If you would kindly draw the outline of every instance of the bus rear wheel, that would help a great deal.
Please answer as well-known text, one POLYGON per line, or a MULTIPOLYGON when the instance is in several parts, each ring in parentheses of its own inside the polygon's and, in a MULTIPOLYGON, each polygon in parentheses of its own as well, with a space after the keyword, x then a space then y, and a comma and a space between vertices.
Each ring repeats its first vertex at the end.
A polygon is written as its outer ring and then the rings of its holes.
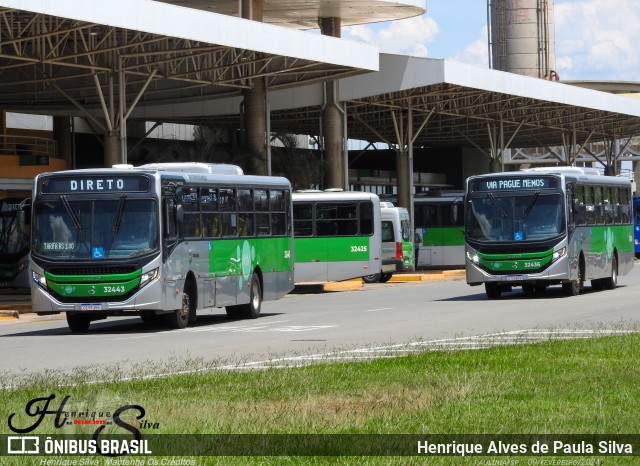
POLYGON ((249 318, 254 319, 259 317, 261 309, 262 296, 260 280, 257 274, 253 273, 251 278, 250 287, 250 299, 248 304, 237 305, 233 306, 227 306, 226 309, 227 316, 231 319, 249 318))
POLYGON ((394 275, 391 273, 382 273, 380 277, 380 283, 385 283, 389 281, 392 277, 394 275))
POLYGON ((379 283, 381 280, 381 274, 379 273, 375 273, 377 274, 372 274, 363 276, 362 279, 364 282, 370 284, 375 283, 379 283))
POLYGON ((602 285, 605 290, 612 290, 617 287, 618 271, 617 260, 615 254, 612 258, 611 266, 612 268, 611 272, 611 276, 602 280, 602 285))
POLYGON ((91 320, 90 316, 86 315, 67 312, 66 315, 68 325, 71 331, 75 333, 78 332, 86 332, 89 328, 91 320))

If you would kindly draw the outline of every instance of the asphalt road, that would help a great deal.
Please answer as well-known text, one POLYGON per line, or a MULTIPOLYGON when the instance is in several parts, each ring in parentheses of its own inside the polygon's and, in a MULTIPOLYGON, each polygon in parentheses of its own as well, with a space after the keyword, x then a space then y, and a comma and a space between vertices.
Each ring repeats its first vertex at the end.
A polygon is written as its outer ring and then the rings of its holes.
POLYGON ((415 347, 416 342, 457 338, 463 340, 479 335, 550 329, 555 331, 617 328, 640 322, 640 266, 636 266, 628 276, 620 277, 618 289, 611 291, 591 291, 589 285, 579 297, 563 297, 560 287, 549 288, 546 293, 526 298, 519 289, 497 301, 488 301, 482 287, 469 287, 462 279, 442 281, 367 285, 356 291, 325 293, 292 294, 279 301, 263 303, 261 318, 253 320, 230 321, 222 309, 199 316, 198 322, 183 330, 172 330, 159 326, 147 326, 139 318, 122 317, 93 322, 87 334, 71 334, 63 316, 22 315, 18 320, 0 322, 0 352, 1 356, 0 385, 12 374, 28 374, 45 370, 70 371, 80 366, 117 367, 119 371, 136 373, 145 367, 157 372, 168 370, 161 363, 170 359, 172 370, 180 369, 180 360, 204 362, 211 365, 258 367, 266 361, 316 359, 316 355, 333 358, 366 354, 370 356, 384 353, 390 348, 415 347))

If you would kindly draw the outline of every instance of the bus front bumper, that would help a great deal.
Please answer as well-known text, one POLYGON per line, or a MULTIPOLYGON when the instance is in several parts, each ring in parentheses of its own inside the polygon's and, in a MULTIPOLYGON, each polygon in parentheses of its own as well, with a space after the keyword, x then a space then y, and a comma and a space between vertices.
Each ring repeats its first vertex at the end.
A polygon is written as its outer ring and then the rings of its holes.
POLYGON ((489 282, 512 286, 533 285, 541 284, 548 285, 563 283, 571 279, 569 272, 570 268, 569 263, 569 256, 565 254, 542 271, 534 273, 529 273, 519 270, 509 274, 491 274, 467 257, 465 263, 467 284, 474 286, 489 282))

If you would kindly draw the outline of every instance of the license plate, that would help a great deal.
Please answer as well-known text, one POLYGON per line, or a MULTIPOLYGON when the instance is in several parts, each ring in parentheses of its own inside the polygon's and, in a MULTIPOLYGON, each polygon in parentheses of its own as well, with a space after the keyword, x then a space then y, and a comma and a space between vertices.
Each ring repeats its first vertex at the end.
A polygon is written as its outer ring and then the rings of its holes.
POLYGON ((85 311, 98 311, 103 309, 101 304, 80 304, 80 310, 85 311))
POLYGON ((508 281, 520 281, 524 280, 524 276, 522 275, 510 275, 506 277, 507 282, 508 281))

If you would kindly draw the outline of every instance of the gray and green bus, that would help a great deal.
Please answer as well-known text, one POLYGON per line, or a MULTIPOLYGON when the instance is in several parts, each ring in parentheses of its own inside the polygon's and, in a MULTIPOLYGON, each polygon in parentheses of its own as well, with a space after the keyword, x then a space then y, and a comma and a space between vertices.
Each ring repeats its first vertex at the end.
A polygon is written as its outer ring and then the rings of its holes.
POLYGON ((32 200, 31 269, 33 310, 40 314, 65 313, 71 331, 86 331, 92 321, 112 316, 138 315, 146 322, 164 320, 173 328, 184 328, 196 319, 198 310, 225 307, 230 318, 255 318, 259 316, 262 301, 279 299, 293 289, 293 250, 290 184, 286 178, 244 175, 239 167, 220 164, 177 163, 173 164, 153 164, 136 167, 124 165, 108 169, 76 170, 42 174, 36 177, 32 200))
POLYGON ((381 273, 381 215, 379 196, 371 193, 347 191, 305 191, 292 193, 295 255, 295 283, 338 281, 381 273))
POLYGON ((470 286, 484 284, 487 296, 493 300, 515 287, 522 287, 524 293, 544 291, 548 285, 561 285, 566 295, 579 295, 586 280, 590 280, 592 289, 614 289, 617 285, 618 276, 629 272, 634 261, 633 223, 631 201, 631 185, 629 177, 600 176, 596 169, 565 167, 527 170, 469 177, 466 182, 465 199, 465 233, 466 279, 470 286))

